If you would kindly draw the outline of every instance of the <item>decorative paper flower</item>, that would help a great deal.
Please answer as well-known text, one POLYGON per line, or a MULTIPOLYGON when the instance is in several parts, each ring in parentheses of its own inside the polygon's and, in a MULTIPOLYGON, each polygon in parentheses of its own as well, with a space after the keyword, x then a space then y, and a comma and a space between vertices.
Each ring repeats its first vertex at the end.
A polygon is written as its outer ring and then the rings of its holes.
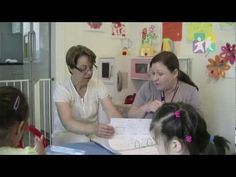
POLYGON ((236 51, 235 47, 236 47, 234 43, 231 47, 231 44, 227 43, 226 42, 226 46, 222 46, 221 48, 222 52, 220 53, 220 57, 225 59, 225 60, 230 62, 231 65, 233 65, 236 59, 235 54, 236 56, 236 51))
POLYGON ((230 65, 228 65, 226 60, 224 58, 220 58, 220 56, 218 55, 216 55, 214 60, 211 58, 207 60, 211 63, 207 65, 208 72, 209 76, 213 78, 218 80, 220 77, 224 77, 225 76, 225 72, 230 69, 230 65))

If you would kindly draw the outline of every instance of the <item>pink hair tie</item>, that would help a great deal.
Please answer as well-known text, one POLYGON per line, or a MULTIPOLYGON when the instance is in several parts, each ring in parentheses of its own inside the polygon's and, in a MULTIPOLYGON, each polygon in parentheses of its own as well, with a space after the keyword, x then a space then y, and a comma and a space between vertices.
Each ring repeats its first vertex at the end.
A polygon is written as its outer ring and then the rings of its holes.
POLYGON ((175 114, 175 118, 177 119, 180 118, 180 111, 177 111, 173 114, 175 114))
POLYGON ((193 142, 192 141, 192 136, 190 135, 186 135, 185 137, 185 141, 189 143, 193 142))

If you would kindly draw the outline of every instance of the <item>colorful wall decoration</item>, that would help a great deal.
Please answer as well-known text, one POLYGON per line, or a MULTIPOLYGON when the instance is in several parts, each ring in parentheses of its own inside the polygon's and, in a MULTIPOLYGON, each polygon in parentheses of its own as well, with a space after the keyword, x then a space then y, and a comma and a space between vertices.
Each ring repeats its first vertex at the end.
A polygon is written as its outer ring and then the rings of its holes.
POLYGON ((168 38, 172 40, 173 41, 181 41, 182 39, 182 22, 163 22, 162 25, 163 25, 162 28, 163 29, 162 38, 168 38))
POLYGON ((154 49, 154 45, 158 38, 159 37, 157 32, 157 27, 154 25, 150 25, 149 27, 145 27, 142 29, 141 36, 141 41, 140 56, 154 56, 156 52, 155 47, 154 49))
POLYGON ((112 22, 112 37, 117 38, 123 38, 127 37, 126 31, 126 27, 124 23, 122 22, 112 22))
POLYGON ((153 45, 153 44, 158 37, 157 31, 157 27, 155 25, 151 25, 148 27, 146 27, 142 29, 142 44, 146 44, 144 43, 148 44, 153 45))
POLYGON ((216 38, 214 34, 213 34, 206 36, 206 34, 204 33, 194 33, 193 48, 193 53, 210 53, 215 51, 216 49, 216 38))
POLYGON ((215 59, 209 58, 208 60, 210 64, 207 65, 208 73, 211 78, 212 76, 212 78, 217 80, 222 77, 226 77, 225 76, 226 71, 230 69, 230 67, 227 63, 227 61, 222 58, 218 55, 217 56, 216 54, 215 59))
POLYGON ((87 22, 85 25, 85 31, 89 31, 100 32, 104 32, 104 27, 103 22, 87 22))
POLYGON ((235 49, 236 45, 235 44, 231 45, 230 43, 226 43, 226 45, 221 47, 222 52, 220 53, 220 57, 224 58, 224 59, 232 65, 235 63, 236 59, 236 47, 235 49))
POLYGON ((206 36, 208 36, 212 35, 213 31, 213 24, 211 23, 187 23, 187 40, 192 41, 194 40, 194 33, 205 33, 206 36))
POLYGON ((209 58, 208 60, 210 64, 207 65, 208 73, 210 77, 217 80, 222 77, 225 77, 226 71, 227 71, 232 67, 228 64, 230 63, 232 65, 234 64, 236 60, 235 56, 236 56, 235 44, 231 45, 230 43, 226 43, 226 45, 221 47, 222 52, 218 55, 215 56, 215 59, 209 58))

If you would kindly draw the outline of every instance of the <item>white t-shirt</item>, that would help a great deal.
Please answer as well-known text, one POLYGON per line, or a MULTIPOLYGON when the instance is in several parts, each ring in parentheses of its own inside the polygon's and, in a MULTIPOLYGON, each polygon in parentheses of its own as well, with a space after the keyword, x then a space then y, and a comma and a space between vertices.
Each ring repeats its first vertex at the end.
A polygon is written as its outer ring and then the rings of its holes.
MULTIPOLYGON (((80 96, 72 83, 71 78, 67 79, 62 86, 62 84, 57 85, 55 91, 53 95, 54 102, 61 102, 68 103, 71 105, 72 109, 72 114, 73 118, 82 122, 90 123, 94 123, 98 122, 98 111, 99 103, 100 99, 102 99, 108 96, 108 93, 106 88, 103 82, 100 80, 93 78, 88 82, 88 84, 86 92, 83 99, 80 96)), ((53 134, 57 134, 61 132, 67 132, 63 126, 60 119, 57 111, 55 111, 54 117, 54 121, 53 134)))

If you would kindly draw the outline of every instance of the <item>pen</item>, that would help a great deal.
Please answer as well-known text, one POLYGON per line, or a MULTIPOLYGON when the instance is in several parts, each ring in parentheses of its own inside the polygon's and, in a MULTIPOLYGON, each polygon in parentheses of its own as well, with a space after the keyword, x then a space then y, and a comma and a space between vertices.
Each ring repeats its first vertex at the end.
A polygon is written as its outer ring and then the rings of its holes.
POLYGON ((161 93, 161 102, 164 103, 165 101, 165 95, 163 90, 161 93))

